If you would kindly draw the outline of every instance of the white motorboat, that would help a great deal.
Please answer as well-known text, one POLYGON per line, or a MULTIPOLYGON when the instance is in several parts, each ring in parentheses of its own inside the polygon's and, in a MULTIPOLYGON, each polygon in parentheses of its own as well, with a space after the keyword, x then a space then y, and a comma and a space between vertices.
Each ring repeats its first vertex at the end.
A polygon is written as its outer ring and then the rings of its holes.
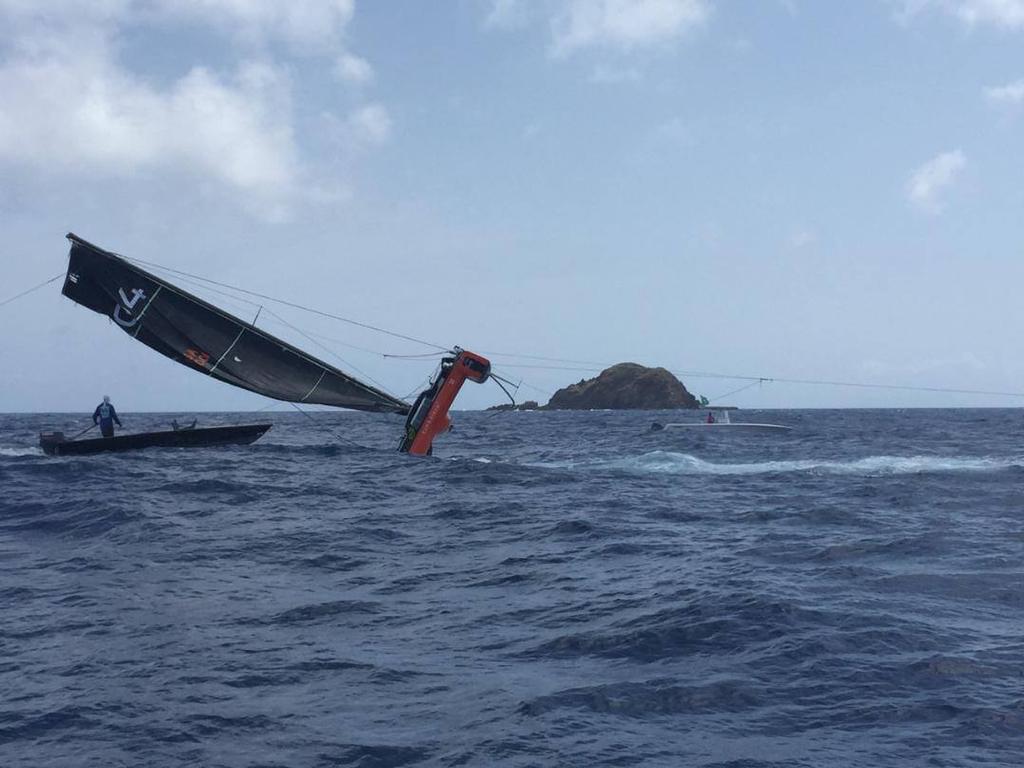
POLYGON ((778 424, 747 422, 732 422, 728 410, 711 410, 703 421, 679 422, 662 424, 658 422, 652 423, 651 431, 659 431, 671 429, 681 429, 693 431, 710 431, 726 433, 740 432, 753 433, 782 433, 792 431, 792 427, 778 424))

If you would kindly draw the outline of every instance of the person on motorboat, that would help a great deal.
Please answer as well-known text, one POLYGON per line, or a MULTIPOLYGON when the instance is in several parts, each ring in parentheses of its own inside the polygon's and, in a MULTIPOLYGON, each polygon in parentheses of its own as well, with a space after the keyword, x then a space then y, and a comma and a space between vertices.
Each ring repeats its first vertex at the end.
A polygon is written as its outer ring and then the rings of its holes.
POLYGON ((111 403, 109 395, 104 395, 102 404, 98 405, 94 412, 93 417, 94 424, 99 424, 103 437, 108 438, 114 436, 114 422, 120 428, 122 425, 114 407, 111 403))
POLYGON ((706 423, 711 424, 717 423, 713 412, 709 411, 707 416, 706 423))

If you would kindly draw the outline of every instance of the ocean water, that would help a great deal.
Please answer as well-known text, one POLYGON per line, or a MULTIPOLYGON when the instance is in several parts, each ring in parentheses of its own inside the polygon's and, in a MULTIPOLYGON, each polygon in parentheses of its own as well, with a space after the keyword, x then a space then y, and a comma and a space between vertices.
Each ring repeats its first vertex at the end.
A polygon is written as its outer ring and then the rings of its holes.
MULTIPOLYGON (((42 428, 74 432, 90 423, 83 415, 0 415, 0 764, 6 768, 49 766, 517 766, 1021 766, 1024 758, 1024 411, 1014 410, 741 411, 732 417, 792 425, 791 435, 650 432, 650 423, 679 417, 663 413, 463 413, 429 460, 397 455, 398 418, 351 413, 271 414, 275 427, 254 446, 199 450, 156 450, 78 458, 46 458, 34 446, 42 428)), ((200 425, 268 420, 265 414, 200 414, 200 425)), ((166 426, 171 416, 127 414, 132 431, 166 426)))

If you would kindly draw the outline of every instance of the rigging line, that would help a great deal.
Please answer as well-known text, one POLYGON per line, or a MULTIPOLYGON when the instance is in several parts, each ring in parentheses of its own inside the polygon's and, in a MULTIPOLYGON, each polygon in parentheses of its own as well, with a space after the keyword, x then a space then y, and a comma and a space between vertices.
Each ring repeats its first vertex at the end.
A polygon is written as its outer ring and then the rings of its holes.
POLYGON ((295 403, 289 402, 290 405, 305 416, 319 429, 325 430, 335 438, 348 443, 359 448, 367 450, 371 450, 369 447, 356 442, 340 434, 334 429, 314 419, 311 415, 301 408, 295 403))
MULTIPOLYGON (((853 382, 834 380, 805 379, 727 374, 702 371, 692 371, 670 370, 672 374, 682 377, 704 378, 758 382, 769 382, 819 386, 831 386, 872 389, 937 393, 942 394, 959 394, 1024 398, 1024 392, 1019 392, 912 385, 903 385, 868 382, 853 382)), ((584 372, 594 372, 600 369, 594 368, 508 363, 503 363, 503 368, 529 368, 533 369, 584 372)))
POLYGON ((65 272, 63 272, 49 279, 44 282, 39 284, 0 302, 0 307, 1 307, 42 288, 54 282, 64 276, 65 272))
MULTIPOLYGON (((250 327, 255 327, 255 321, 264 310, 279 322, 302 336, 315 345, 326 351, 340 361, 347 367, 355 371, 373 383, 382 391, 390 397, 396 397, 386 387, 353 364, 343 358, 333 350, 318 342, 308 333, 290 323, 278 314, 251 300, 216 289, 187 278, 178 278, 182 282, 193 286, 197 286, 203 290, 225 297, 231 300, 258 307, 257 315, 250 327)), ((352 345, 348 345, 344 342, 326 337, 322 337, 346 346, 351 346, 355 349, 377 355, 381 353, 352 345)))
POLYGON ((383 358, 392 359, 407 359, 411 360, 416 359, 427 359, 442 356, 446 354, 454 354, 454 350, 446 350, 443 352, 437 352, 417 354, 404 355, 385 353, 380 353, 383 358))
MULTIPOLYGON (((543 389, 530 384, 522 380, 516 388, 523 387, 532 390, 540 394, 549 398, 553 393, 554 390, 548 389, 543 389)), ((493 370, 491 375, 494 375, 493 370)))
POLYGON ((506 357, 537 360, 551 362, 558 362, 583 365, 591 365, 602 366, 602 368, 610 367, 613 364, 593 361, 578 360, 534 355, 497 352, 483 352, 483 354, 493 357, 506 357))
POLYGON ((688 371, 671 371, 674 375, 712 378, 746 380, 756 382, 766 382, 785 383, 802 385, 831 386, 859 388, 924 392, 947 394, 966 394, 992 396, 1017 397, 1024 397, 1024 392, 1017 392, 925 386, 917 385, 903 385, 867 382, 851 382, 835 380, 797 379, 792 378, 741 376, 688 371))
POLYGON ((313 338, 302 330, 287 321, 279 315, 271 310, 267 309, 267 313, 308 340, 340 361, 347 367, 355 371, 377 386, 383 392, 396 399, 399 399, 382 384, 374 379, 374 378, 343 358, 333 350, 313 338))
MULTIPOLYGON (((232 309, 242 315, 242 311, 237 308, 242 304, 249 305, 253 307, 257 307, 257 317, 262 306, 257 302, 251 300, 231 293, 213 288, 201 282, 184 277, 179 276, 176 281, 210 293, 226 298, 235 305, 232 309)), ((255 326, 255 319, 250 325, 255 326)))
POLYGON ((522 363, 506 363, 501 364, 503 368, 523 368, 543 370, 571 371, 586 372, 600 371, 604 368, 596 367, 580 367, 558 366, 534 364, 522 363))
MULTIPOLYGON (((265 308, 262 304, 240 296, 213 288, 203 283, 180 276, 178 281, 226 298, 234 302, 241 302, 258 308, 256 314, 250 326, 254 327, 261 313, 265 308)), ((320 338, 355 350, 374 355, 384 355, 378 350, 373 350, 310 331, 303 331, 308 335, 320 338)), ((286 325, 288 325, 280 316, 267 309, 268 314, 273 316, 286 325)), ((429 353, 430 357, 440 353, 429 353)))
POLYGON ((425 353, 421 355, 402 356, 383 353, 379 351, 360 346, 329 336, 311 331, 307 331, 309 335, 358 351, 384 358, 406 357, 413 358, 429 358, 438 357, 448 353, 446 352, 439 352, 425 353))
POLYGON ((491 377, 494 381, 502 390, 510 400, 513 407, 516 407, 516 402, 512 394, 508 390, 505 386, 501 377, 494 376, 492 372, 491 377))
POLYGON ((511 386, 517 390, 522 382, 517 384, 510 380, 504 377, 499 375, 492 371, 490 375, 493 378, 497 380, 505 383, 511 386))
POLYGON ((413 390, 402 397, 401 399, 407 401, 417 397, 420 392, 429 387, 431 379, 427 377, 420 382, 413 390))
POLYGON ((760 384, 764 381, 759 379, 758 381, 750 382, 737 389, 735 389, 720 395, 711 398, 711 402, 717 401, 730 396, 737 394, 760 384))
POLYGON ((185 276, 242 293, 342 322, 404 340, 441 350, 447 350, 446 346, 434 343, 341 316, 261 293, 178 270, 152 262, 140 259, 135 259, 117 254, 126 260, 148 266, 162 269, 173 274, 185 276))
MULTIPOLYGON (((201 290, 207 291, 225 296, 232 300, 249 304, 253 306, 259 306, 256 302, 240 297, 235 296, 204 285, 201 290)), ((295 346, 292 351, 309 362, 321 368, 333 366, 313 357, 299 348, 295 346)), ((318 343, 311 339, 300 329, 286 321, 268 308, 266 311, 284 325, 304 336, 315 344, 318 343)), ((373 387, 360 381, 341 370, 341 375, 351 382, 368 391, 373 391, 373 387)), ((358 371, 380 387, 376 394, 387 398, 396 399, 393 394, 386 391, 384 387, 361 371, 358 371)), ((219 307, 211 307, 222 316, 245 325, 245 321, 235 318, 219 307)), ((274 340, 267 332, 253 325, 249 325, 252 332, 267 339, 274 340)), ((170 290, 180 295, 187 295, 182 290, 169 283, 162 283, 161 288, 166 287, 170 290)), ((186 278, 179 278, 180 282, 196 284, 186 278)), ((336 353, 322 345, 318 345, 337 357, 336 353)), ((160 276, 154 276, 156 280, 161 281, 160 276)))
POLYGON ((989 396, 1024 397, 1024 392, 1016 392, 938 387, 882 384, 878 383, 862 383, 824 380, 808 380, 775 378, 769 379, 765 377, 764 381, 778 382, 805 385, 821 385, 847 387, 925 392, 952 394, 964 394, 989 396))

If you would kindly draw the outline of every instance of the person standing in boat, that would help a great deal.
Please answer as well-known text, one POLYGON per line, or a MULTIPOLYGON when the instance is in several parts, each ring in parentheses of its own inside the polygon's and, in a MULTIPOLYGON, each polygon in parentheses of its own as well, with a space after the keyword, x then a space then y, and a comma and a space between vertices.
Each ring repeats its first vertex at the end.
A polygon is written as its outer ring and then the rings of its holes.
POLYGON ((93 417, 94 424, 99 424, 103 437, 114 437, 114 422, 118 427, 122 427, 121 423, 114 407, 110 402, 110 397, 104 394, 102 403, 98 405, 94 412, 93 417))

